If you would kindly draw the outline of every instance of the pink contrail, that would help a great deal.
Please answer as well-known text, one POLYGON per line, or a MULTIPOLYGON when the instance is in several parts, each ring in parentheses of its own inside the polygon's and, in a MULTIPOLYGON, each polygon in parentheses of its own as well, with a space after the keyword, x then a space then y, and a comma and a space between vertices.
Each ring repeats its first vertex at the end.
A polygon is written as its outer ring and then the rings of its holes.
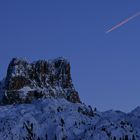
POLYGON ((114 30, 118 28, 131 20, 138 16, 140 16, 140 12, 139 12, 134 15, 126 19, 118 24, 114 26, 110 29, 107 31, 105 32, 108 33, 109 33, 114 30))

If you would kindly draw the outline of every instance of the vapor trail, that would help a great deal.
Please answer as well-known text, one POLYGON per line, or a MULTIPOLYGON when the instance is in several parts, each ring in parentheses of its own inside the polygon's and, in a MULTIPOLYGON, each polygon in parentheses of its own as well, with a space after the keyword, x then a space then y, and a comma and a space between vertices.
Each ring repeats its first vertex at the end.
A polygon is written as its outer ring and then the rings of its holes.
POLYGON ((140 16, 140 10, 139 12, 132 16, 124 20, 118 24, 114 26, 110 29, 105 32, 108 33, 109 33, 114 30, 125 24, 131 20, 137 17, 138 16, 140 16))

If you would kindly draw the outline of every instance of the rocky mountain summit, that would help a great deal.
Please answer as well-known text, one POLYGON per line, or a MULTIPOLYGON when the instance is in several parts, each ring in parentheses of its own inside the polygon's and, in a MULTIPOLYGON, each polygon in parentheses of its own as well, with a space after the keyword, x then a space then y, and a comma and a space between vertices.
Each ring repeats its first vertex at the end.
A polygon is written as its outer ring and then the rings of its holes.
POLYGON ((116 111, 110 110, 105 112, 101 112, 96 109, 86 105, 80 100, 78 92, 75 89, 72 80, 70 70, 70 64, 67 60, 63 58, 59 58, 52 60, 44 61, 46 60, 41 60, 30 63, 23 59, 13 58, 9 64, 6 77, 0 83, 0 140, 140 140, 140 107, 138 107, 129 113, 125 113, 120 111, 116 111))
POLYGON ((4 98, 4 102, 9 103, 28 103, 35 99, 36 99, 48 96, 57 97, 63 97, 67 99, 68 101, 76 103, 76 102, 80 102, 79 96, 72 83, 70 71, 70 64, 67 60, 63 58, 59 58, 52 60, 49 61, 41 60, 31 63, 29 63, 25 60, 16 58, 13 58, 9 65, 7 72, 7 75, 5 81, 5 88, 4 86, 5 91, 4 98))

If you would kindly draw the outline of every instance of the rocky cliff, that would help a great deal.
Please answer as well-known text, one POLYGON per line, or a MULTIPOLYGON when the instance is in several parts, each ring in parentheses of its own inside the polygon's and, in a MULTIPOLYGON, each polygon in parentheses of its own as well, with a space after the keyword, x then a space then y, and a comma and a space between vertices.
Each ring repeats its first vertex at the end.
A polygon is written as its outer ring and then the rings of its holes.
POLYGON ((37 62, 30 63, 25 60, 16 58, 13 58, 8 67, 7 74, 5 81, 5 85, 4 102, 7 103, 26 103, 30 102, 35 99, 40 98, 51 97, 61 97, 67 99, 68 101, 76 103, 76 102, 80 102, 80 99, 78 93, 75 89, 72 83, 71 75, 70 70, 70 64, 67 60, 63 58, 59 58, 52 60, 47 61, 43 60, 35 61, 37 62))

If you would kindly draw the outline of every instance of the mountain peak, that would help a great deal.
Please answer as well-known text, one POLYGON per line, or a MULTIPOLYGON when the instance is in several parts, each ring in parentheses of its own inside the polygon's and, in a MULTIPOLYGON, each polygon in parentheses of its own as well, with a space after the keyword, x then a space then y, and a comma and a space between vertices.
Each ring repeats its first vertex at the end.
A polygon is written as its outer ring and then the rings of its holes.
POLYGON ((79 96, 73 85, 71 76, 70 67, 70 63, 64 58, 60 57, 52 60, 38 60, 31 63, 26 60, 22 58, 13 58, 9 64, 6 77, 0 83, 0 97, 1 101, 0 112, 0 139, 9 140, 15 139, 18 140, 24 139, 25 140, 69 140, 67 139, 74 140, 117 140, 140 140, 140 107, 138 107, 130 113, 125 113, 118 111, 111 110, 103 112, 99 112, 95 107, 94 111, 91 106, 87 106, 83 103, 81 103, 79 96))
POLYGON ((75 89, 73 83, 72 85, 72 80, 70 70, 70 64, 65 58, 61 57, 51 60, 39 60, 32 63, 30 63, 26 60, 22 58, 13 58, 10 63, 8 67, 5 83, 5 89, 4 100, 8 103, 19 103, 30 102, 35 99, 38 98, 51 96, 52 97, 60 97, 65 98, 69 101, 74 102, 80 102, 80 99, 78 93, 75 89))

